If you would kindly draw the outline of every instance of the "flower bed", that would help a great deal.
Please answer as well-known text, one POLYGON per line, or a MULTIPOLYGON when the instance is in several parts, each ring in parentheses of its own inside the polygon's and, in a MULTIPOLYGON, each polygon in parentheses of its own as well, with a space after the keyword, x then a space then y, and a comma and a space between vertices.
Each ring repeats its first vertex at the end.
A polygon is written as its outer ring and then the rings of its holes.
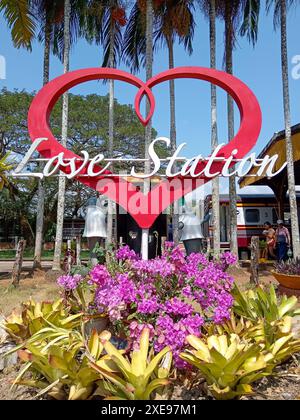
POLYGON ((136 345, 144 328, 149 328, 155 351, 159 352, 167 345, 171 347, 177 367, 185 367, 186 363, 179 358, 180 353, 186 345, 186 337, 191 334, 199 337, 203 326, 207 323, 221 324, 230 318, 230 311, 233 304, 233 299, 231 292, 233 285, 233 278, 225 272, 230 264, 234 264, 237 260, 229 253, 224 253, 219 261, 209 261, 203 254, 193 254, 185 260, 182 250, 167 242, 164 256, 148 261, 143 261, 128 247, 121 248, 111 257, 107 266, 99 265, 92 269, 86 278, 79 275, 62 277, 58 279, 58 284, 63 287, 67 293, 71 291, 86 289, 87 283, 94 292, 94 299, 90 304, 89 310, 102 314, 108 314, 111 326, 115 334, 125 336, 133 349, 136 345))
POLYGON ((185 384, 196 392, 203 382, 206 395, 219 399, 233 399, 253 394, 252 384, 272 375, 276 368, 300 351, 300 341, 292 327, 294 317, 300 315, 300 311, 295 309, 297 298, 278 297, 272 285, 266 290, 260 287, 241 292, 227 271, 228 267, 237 260, 229 253, 224 253, 219 260, 208 260, 206 256, 198 254, 185 258, 178 248, 167 242, 165 255, 150 261, 143 261, 127 247, 108 253, 106 265, 76 268, 72 274, 58 278, 58 285, 62 290, 63 300, 39 303, 32 301, 23 304, 21 315, 13 313, 2 325, 16 345, 9 353, 17 352, 24 365, 14 383, 41 389, 39 396, 46 394, 51 398, 72 400, 98 398, 106 398, 135 400, 140 399, 171 399, 178 384, 185 384), (95 330, 99 320, 104 325, 95 330))

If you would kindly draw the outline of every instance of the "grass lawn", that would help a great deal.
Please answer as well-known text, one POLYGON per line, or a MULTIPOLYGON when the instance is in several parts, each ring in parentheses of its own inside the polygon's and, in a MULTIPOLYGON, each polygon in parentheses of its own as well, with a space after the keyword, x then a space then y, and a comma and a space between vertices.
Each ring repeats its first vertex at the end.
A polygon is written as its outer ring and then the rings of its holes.
POLYGON ((21 279, 20 286, 16 289, 10 287, 10 280, 4 280, 0 282, 0 312, 6 316, 10 314, 14 310, 20 311, 20 307, 21 303, 30 300, 31 298, 37 301, 52 301, 59 298, 59 289, 56 283, 46 282, 44 278, 44 274, 36 274, 33 278, 27 279, 21 279))
MULTIPOLYGON (((13 260, 15 259, 16 251, 14 250, 0 250, 0 261, 3 260, 13 260)), ((34 257, 34 250, 33 248, 29 248, 24 250, 24 258, 27 259, 33 259, 34 257)), ((54 251, 43 251, 42 254, 42 258, 45 260, 51 260, 53 259, 54 251)), ((89 258, 89 251, 82 251, 81 254, 81 259, 85 259, 89 258)))

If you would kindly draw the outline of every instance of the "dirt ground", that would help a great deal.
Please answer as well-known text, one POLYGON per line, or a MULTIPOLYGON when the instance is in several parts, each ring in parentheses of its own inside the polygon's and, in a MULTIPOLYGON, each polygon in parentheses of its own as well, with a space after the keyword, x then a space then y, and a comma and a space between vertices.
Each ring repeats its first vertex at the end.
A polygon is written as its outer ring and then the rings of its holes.
MULTIPOLYGON (((20 308, 20 303, 31 298, 38 301, 52 300, 59 297, 59 291, 53 278, 51 282, 44 271, 37 271, 34 275, 27 273, 23 273, 18 290, 10 288, 10 278, 1 278, 0 283, 0 314, 8 315, 15 309, 20 308)), ((276 376, 264 379, 258 383, 254 385, 255 395, 241 398, 244 400, 300 400, 300 355, 297 355, 287 364, 278 368, 276 376)), ((34 390, 22 387, 11 390, 11 385, 19 370, 19 366, 7 369, 0 374, 0 400, 27 400, 34 399, 36 394, 34 390)), ((206 391, 206 384, 202 382, 196 385, 194 389, 190 390, 187 385, 181 383, 175 384, 172 394, 172 400, 203 400, 208 399, 206 391)), ((249 284, 250 274, 247 268, 235 268, 230 270, 231 275, 243 290, 249 284)), ((260 273, 260 282, 266 284, 274 283, 274 279, 270 272, 263 268, 260 273)))
POLYGON ((33 274, 22 274, 20 284, 17 289, 11 287, 11 281, 9 277, 3 277, 0 281, 0 314, 9 315, 14 309, 18 309, 21 303, 25 301, 25 302, 32 298, 37 301, 48 301, 53 300, 59 297, 59 291, 55 282, 46 281, 45 276, 45 271, 37 271, 33 274))
MULTIPOLYGON (((46 276, 46 270, 38 270, 33 273, 29 271, 26 271, 22 274, 19 287, 17 289, 10 287, 11 280, 8 274, 2 274, 0 278, 0 314, 9 315, 13 310, 18 308, 22 302, 26 301, 32 298, 37 301, 43 301, 54 300, 60 295, 54 278, 49 281, 49 275, 46 276)), ((230 273, 241 288, 246 288, 249 283, 250 274, 247 268, 231 268, 230 273)), ((273 277, 269 271, 262 269, 260 273, 260 282, 267 284, 274 282, 276 283, 273 277)))

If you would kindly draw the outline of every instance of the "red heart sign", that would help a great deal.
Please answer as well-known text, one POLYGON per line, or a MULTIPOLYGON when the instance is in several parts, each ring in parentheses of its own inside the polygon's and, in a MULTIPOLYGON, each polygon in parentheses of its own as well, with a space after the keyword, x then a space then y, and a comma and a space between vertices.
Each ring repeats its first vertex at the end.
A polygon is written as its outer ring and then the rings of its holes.
MULTIPOLYGON (((35 97, 30 108, 28 118, 28 128, 32 142, 39 138, 48 138, 37 149, 43 157, 49 159, 63 152, 66 159, 80 158, 71 151, 64 148, 52 134, 49 124, 50 115, 54 106, 63 93, 77 85, 89 81, 103 79, 110 79, 126 82, 139 88, 135 103, 136 112, 142 124, 146 126, 152 118, 155 108, 155 100, 151 89, 158 84, 171 80, 184 78, 204 80, 223 88, 237 103, 241 116, 241 124, 237 135, 219 151, 217 157, 229 158, 234 150, 237 149, 236 159, 242 159, 255 145, 261 130, 262 118, 260 107, 256 97, 246 85, 238 79, 224 72, 206 68, 194 67, 183 67, 164 72, 154 77, 145 83, 129 73, 113 69, 103 68, 96 68, 80 70, 68 73, 55 79, 46 85, 35 97), (142 99, 146 95, 151 105, 150 114, 144 119, 141 114, 140 107, 142 99)), ((89 187, 102 193, 125 209, 136 221, 140 227, 146 229, 151 227, 159 215, 171 204, 199 186, 199 179, 179 176, 162 182, 145 195, 125 179, 117 176, 104 176, 112 174, 108 171, 97 177, 81 176, 88 174, 85 167, 75 178, 89 187)), ((226 162, 215 162, 211 168, 211 173, 221 171, 226 162)), ((198 173, 205 167, 205 163, 198 163, 197 169, 198 173)), ((201 175, 201 179, 205 182, 212 180, 201 175)), ((69 168, 61 167, 62 171, 69 173, 69 168)), ((80 161, 76 161, 77 168, 80 168, 80 161)), ((93 170, 102 171, 99 166, 93 170)))

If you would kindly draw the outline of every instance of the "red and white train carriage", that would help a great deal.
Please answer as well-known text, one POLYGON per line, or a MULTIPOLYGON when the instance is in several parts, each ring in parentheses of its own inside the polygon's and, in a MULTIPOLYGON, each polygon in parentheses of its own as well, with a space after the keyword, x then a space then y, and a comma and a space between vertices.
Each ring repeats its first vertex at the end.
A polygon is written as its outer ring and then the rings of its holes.
MULTIPOLYGON (((263 231, 265 222, 269 222, 275 226, 278 219, 280 218, 278 212, 278 204, 273 194, 267 195, 242 195, 238 196, 237 205, 237 218, 238 240, 238 245, 240 254, 244 251, 248 251, 252 236, 258 236, 264 239, 263 231)), ((226 249, 230 249, 229 238, 230 227, 229 208, 229 195, 220 195, 220 219, 221 241, 221 248, 226 249)), ((213 225, 210 217, 212 209, 212 195, 206 197, 204 205, 205 220, 203 226, 205 237, 212 242, 213 225)), ((290 218, 288 197, 285 204, 284 220, 288 228, 290 224, 290 218)), ((298 193, 298 214, 300 217, 300 196, 298 193)))

